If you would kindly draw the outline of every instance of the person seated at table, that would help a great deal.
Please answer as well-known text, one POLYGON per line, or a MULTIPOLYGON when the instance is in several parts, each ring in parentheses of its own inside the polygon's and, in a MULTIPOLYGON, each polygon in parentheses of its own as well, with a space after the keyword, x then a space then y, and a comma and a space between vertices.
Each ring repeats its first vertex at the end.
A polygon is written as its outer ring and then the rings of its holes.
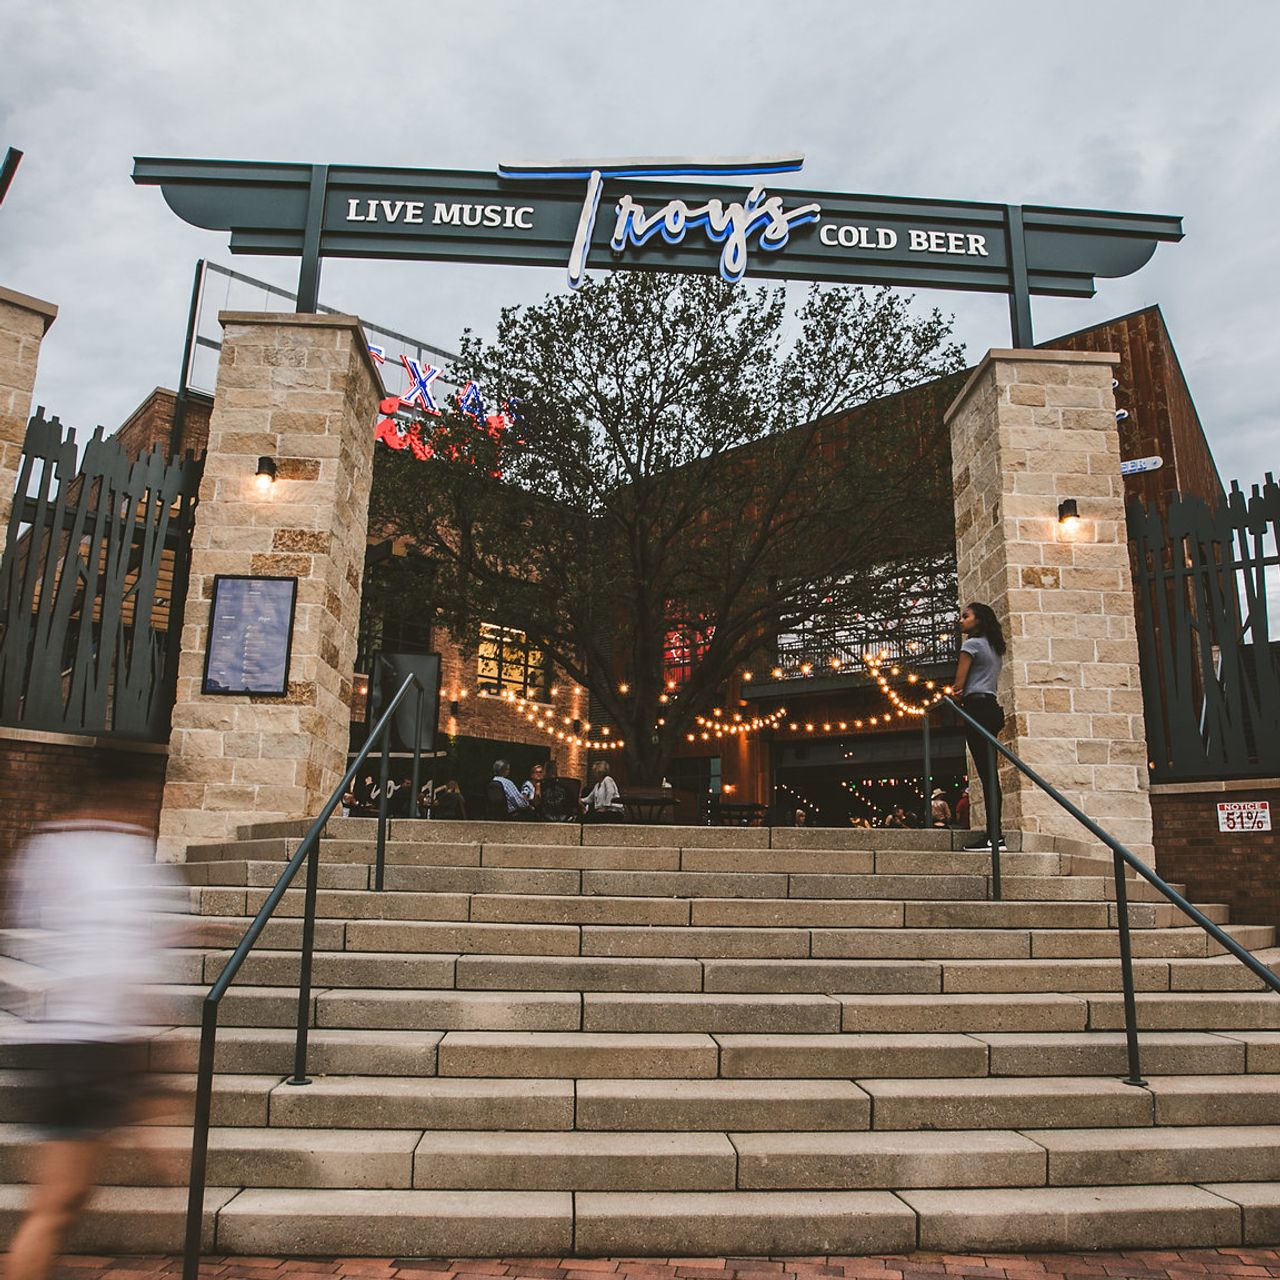
POLYGON ((802 808, 798 808, 794 811, 793 822, 795 827, 803 827, 807 825, 808 817, 806 810, 802 808))
POLYGON ((593 765, 591 776, 594 784, 591 790, 581 801, 586 821, 603 822, 620 822, 624 820, 625 811, 616 782, 612 777, 608 763, 602 760, 593 765))
POLYGON ((431 816, 436 819, 447 820, 465 820, 467 816, 465 800, 457 780, 451 778, 438 789, 430 803, 431 816))
POLYGON ((521 785, 520 790, 534 811, 541 812, 543 799, 542 794, 543 783, 545 778, 545 766, 539 762, 531 767, 529 778, 521 785))
POLYGON ((490 789, 500 789, 506 805, 507 814, 509 818, 526 820, 534 816, 530 802, 509 778, 510 766, 507 760, 500 758, 494 761, 493 774, 490 785, 490 789))
POLYGON ((896 805, 885 819, 883 824, 884 828, 891 828, 895 829, 906 828, 910 825, 903 805, 896 805))

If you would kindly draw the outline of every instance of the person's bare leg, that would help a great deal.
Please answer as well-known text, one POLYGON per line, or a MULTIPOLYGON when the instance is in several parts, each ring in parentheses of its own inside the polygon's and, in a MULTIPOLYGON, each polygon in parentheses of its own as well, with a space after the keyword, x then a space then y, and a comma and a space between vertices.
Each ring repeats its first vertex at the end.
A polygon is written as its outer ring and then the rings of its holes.
POLYGON ((75 1221, 93 1189, 93 1180, 102 1147, 100 1139, 50 1141, 42 1146, 37 1157, 36 1181, 29 1210, 12 1239, 6 1261, 6 1280, 44 1280, 49 1275, 63 1239, 75 1221))

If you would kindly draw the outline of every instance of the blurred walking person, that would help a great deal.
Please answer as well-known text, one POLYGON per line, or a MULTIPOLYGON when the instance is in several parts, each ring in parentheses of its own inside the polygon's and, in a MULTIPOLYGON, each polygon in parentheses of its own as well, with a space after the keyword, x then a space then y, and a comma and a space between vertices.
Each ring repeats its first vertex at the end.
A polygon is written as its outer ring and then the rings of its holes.
POLYGON ((142 798, 137 756, 105 751, 97 754, 91 776, 64 815, 38 826, 15 857, 12 888, 13 922, 31 941, 30 959, 43 973, 34 1016, 7 1035, 27 1048, 39 1076, 36 1122, 44 1139, 35 1154, 32 1192, 27 1213, 13 1237, 6 1260, 6 1280, 43 1280, 90 1196, 109 1133, 139 1116, 149 1092, 147 1076, 148 988, 164 980, 165 940, 162 914, 184 910, 183 891, 169 867, 156 864, 154 818, 142 798))

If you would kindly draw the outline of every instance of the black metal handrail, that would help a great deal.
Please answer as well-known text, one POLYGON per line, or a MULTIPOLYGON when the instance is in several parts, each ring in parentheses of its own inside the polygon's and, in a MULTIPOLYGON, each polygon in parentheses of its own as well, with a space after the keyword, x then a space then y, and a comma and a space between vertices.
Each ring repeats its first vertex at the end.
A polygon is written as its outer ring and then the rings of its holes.
MULTIPOLYGON (((1117 840, 1102 828, 975 720, 949 695, 944 700, 993 747, 1112 851, 1125 1013, 1125 1023, 1129 1073, 1126 1084, 1145 1085, 1141 1076, 1125 865, 1130 867, 1257 976, 1273 991, 1280 993, 1280 978, 1117 840)), ((991 783, 995 770, 995 752, 989 752, 988 787, 985 797, 988 816, 988 838, 992 843, 993 866, 998 866, 999 845, 998 820, 994 817, 990 797, 996 793, 991 783)))
POLYGON ((409 814, 415 814, 420 771, 422 719, 426 689, 416 675, 410 673, 393 696, 360 750, 291 858, 202 1003, 201 1028, 193 1123, 193 1137, 183 1263, 183 1280, 198 1280, 203 1220, 215 1050, 220 1003, 305 859, 307 868, 300 960, 298 1008, 293 1075, 285 1083, 300 1086, 312 1083, 306 1074, 317 887, 322 832, 361 768, 381 739, 382 751, 375 889, 383 890, 391 726, 394 715, 413 687, 417 688, 414 742, 413 792, 409 814))

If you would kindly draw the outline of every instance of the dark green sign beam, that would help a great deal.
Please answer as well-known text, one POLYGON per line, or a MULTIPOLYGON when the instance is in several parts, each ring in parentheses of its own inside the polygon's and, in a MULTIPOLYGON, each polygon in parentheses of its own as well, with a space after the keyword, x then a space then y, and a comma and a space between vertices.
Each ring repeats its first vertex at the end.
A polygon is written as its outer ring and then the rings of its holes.
POLYGON ((768 185, 771 175, 799 168, 799 160, 702 166, 693 171, 716 181, 678 181, 640 166, 503 168, 500 173, 177 159, 137 158, 133 178, 138 184, 159 185, 172 210, 192 225, 229 233, 232 253, 301 257, 298 311, 315 310, 322 258, 391 258, 561 266, 576 284, 586 270, 718 271, 729 280, 746 276, 1005 293, 1009 295, 1014 346, 1032 346, 1030 295, 1090 297, 1098 279, 1130 275, 1148 262, 1158 243, 1182 239, 1181 219, 1172 216, 776 189, 768 185))

